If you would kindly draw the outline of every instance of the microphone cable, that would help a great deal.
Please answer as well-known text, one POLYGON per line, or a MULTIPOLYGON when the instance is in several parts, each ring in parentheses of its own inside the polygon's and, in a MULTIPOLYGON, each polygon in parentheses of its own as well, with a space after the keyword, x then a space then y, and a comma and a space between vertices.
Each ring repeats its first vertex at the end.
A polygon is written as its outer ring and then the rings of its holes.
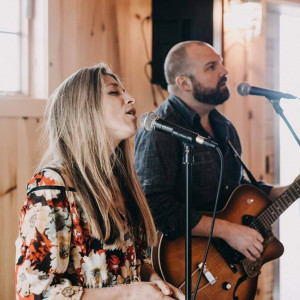
POLYGON ((208 240, 202 264, 195 289, 194 290, 194 294, 192 299, 195 300, 198 290, 202 276, 204 269, 208 253, 211 243, 213 232, 216 216, 218 203, 222 180, 223 174, 223 156, 221 151, 218 146, 215 149, 219 155, 220 161, 220 172, 218 185, 216 197, 215 204, 212 217, 212 221, 208 238, 208 240))

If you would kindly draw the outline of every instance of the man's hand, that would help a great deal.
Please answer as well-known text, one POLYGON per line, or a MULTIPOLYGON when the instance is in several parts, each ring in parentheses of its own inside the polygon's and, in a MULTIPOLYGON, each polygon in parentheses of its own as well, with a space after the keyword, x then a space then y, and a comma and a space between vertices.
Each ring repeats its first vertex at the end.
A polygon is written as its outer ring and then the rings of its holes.
MULTIPOLYGON (((247 258, 252 261, 254 261, 259 258, 263 250, 263 238, 260 233, 253 229, 249 227, 242 225, 234 223, 229 222, 225 220, 220 219, 216 219, 215 222, 213 237, 220 238, 226 241, 231 247, 235 249, 241 253, 247 258)), ((202 216, 200 221, 192 230, 192 234, 198 236, 208 236, 210 229, 212 218, 207 216, 202 216)))
POLYGON ((259 258, 263 250, 263 237, 255 230, 251 228, 246 226, 233 223, 228 223, 227 226, 228 234, 223 237, 223 238, 230 246, 238 251, 244 255, 248 260, 254 261, 259 258))

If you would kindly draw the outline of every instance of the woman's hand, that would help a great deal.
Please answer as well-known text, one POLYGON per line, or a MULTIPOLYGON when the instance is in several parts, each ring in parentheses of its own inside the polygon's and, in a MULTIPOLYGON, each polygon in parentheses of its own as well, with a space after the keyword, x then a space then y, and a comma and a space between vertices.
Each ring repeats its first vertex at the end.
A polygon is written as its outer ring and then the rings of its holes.
POLYGON ((159 279, 155 279, 151 281, 153 283, 161 290, 164 295, 169 296, 173 299, 182 300, 186 299, 185 298, 185 295, 180 290, 169 283, 165 282, 160 277, 159 279))
POLYGON ((184 295, 179 289, 168 283, 164 282, 149 264, 144 264, 142 267, 142 277, 145 281, 122 285, 118 285, 114 287, 109 287, 94 289, 84 289, 84 292, 82 296, 82 300, 87 299, 93 299, 102 298, 107 300, 111 299, 150 300, 171 300, 173 299, 182 300, 186 299, 184 295))
MULTIPOLYGON (((85 288, 81 300, 97 299, 116 300, 114 299, 126 300, 160 300, 185 299, 183 298, 174 298, 170 295, 166 295, 157 285, 151 282, 137 282, 129 284, 119 285, 112 287, 86 289, 85 288)), ((169 292, 172 294, 173 293, 170 288, 169 292)))
MULTIPOLYGON (((161 284, 160 286, 155 283, 151 282, 137 282, 130 284, 126 285, 127 291, 124 296, 125 296, 124 299, 137 300, 164 300, 181 299, 185 299, 183 298, 174 298, 172 295, 173 291, 166 285, 162 286, 161 284)), ((162 281, 161 279, 162 283, 165 283, 162 281)))
POLYGON ((185 298, 184 294, 177 288, 172 285, 169 283, 167 283, 161 279, 159 275, 155 272, 152 266, 148 264, 144 264, 142 267, 141 273, 142 277, 142 280, 148 281, 159 289, 163 295, 169 297, 166 299, 173 299, 184 300, 185 298))

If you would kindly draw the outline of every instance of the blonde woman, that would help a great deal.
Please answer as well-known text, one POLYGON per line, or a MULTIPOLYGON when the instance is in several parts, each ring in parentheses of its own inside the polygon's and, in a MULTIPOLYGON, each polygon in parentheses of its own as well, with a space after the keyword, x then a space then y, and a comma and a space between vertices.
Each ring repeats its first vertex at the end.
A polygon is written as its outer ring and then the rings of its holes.
POLYGON ((55 92, 48 104, 46 125, 49 141, 49 146, 37 173, 28 183, 26 200, 21 211, 18 237, 16 241, 16 299, 184 299, 184 295, 177 289, 163 281, 153 270, 146 253, 147 248, 155 243, 156 236, 154 223, 131 162, 128 138, 135 135, 137 128, 134 98, 127 93, 117 76, 103 63, 89 68, 81 69, 63 82, 55 92))

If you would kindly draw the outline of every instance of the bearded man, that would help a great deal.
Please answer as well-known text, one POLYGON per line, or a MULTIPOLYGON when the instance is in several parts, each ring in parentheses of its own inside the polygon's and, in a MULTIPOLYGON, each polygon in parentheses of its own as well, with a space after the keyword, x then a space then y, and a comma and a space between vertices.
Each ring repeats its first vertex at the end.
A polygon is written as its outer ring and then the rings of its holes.
MULTIPOLYGON (((229 120, 215 108, 226 101, 230 95, 227 80, 228 72, 222 63, 222 58, 209 44, 198 41, 187 41, 175 45, 169 52, 165 61, 164 70, 170 96, 155 110, 155 114, 167 121, 195 132, 218 143, 224 158, 224 170, 218 210, 224 207, 230 195, 236 187, 244 183, 250 183, 243 177, 243 170, 228 142, 232 144, 236 151, 241 155, 241 144, 236 130, 229 120)), ((172 239, 184 235, 186 223, 185 218, 185 167, 182 163, 184 150, 182 142, 164 133, 156 131, 148 132, 140 128, 135 139, 135 164, 136 170, 153 215, 158 230, 172 239)), ((193 147, 194 160, 192 167, 191 198, 191 214, 192 236, 208 236, 211 223, 211 217, 204 215, 199 211, 212 211, 214 207, 220 171, 220 161, 217 153, 214 149, 198 144, 193 147)), ((260 233, 249 227, 216 218, 213 236, 224 240, 232 247, 240 252, 247 258, 252 261, 256 260, 261 254, 263 250, 263 238, 260 233)), ((274 187, 263 182, 258 182, 260 187, 271 199, 275 199, 288 187, 274 187)))

